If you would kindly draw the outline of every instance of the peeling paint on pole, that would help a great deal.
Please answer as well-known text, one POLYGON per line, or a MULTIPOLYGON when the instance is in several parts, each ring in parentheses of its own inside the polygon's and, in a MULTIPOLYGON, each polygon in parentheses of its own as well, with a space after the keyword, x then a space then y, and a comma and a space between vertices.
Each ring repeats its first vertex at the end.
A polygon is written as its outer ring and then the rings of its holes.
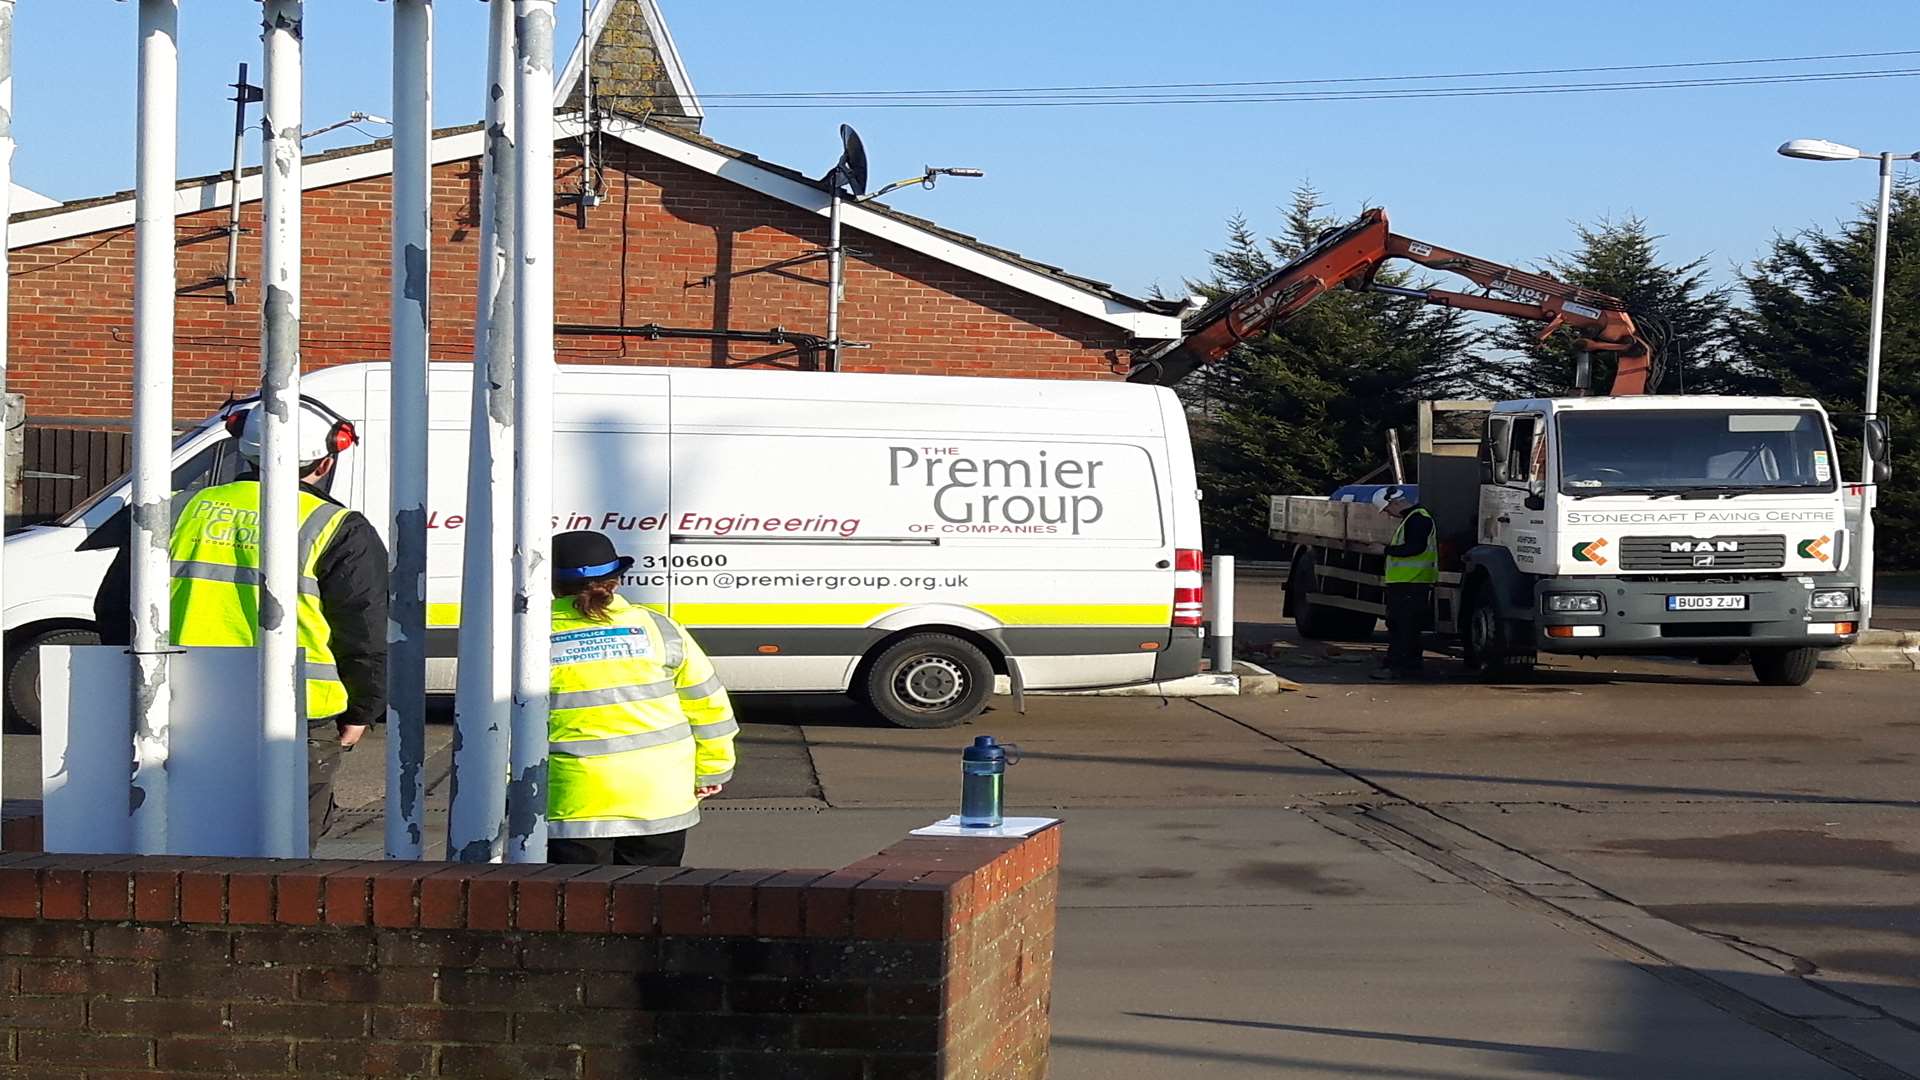
POLYGON ((300 392, 301 144, 303 3, 299 0, 265 0, 263 8, 264 95, 262 159, 272 167, 263 170, 262 329, 261 560, 264 580, 260 598, 260 690, 264 734, 258 782, 263 786, 262 848, 270 855, 297 858, 308 851, 301 775, 306 742, 298 714, 303 680, 295 623, 287 614, 298 593, 299 461, 296 420, 300 392))
POLYGON ((514 282, 514 477, 515 483, 512 713, 507 858, 515 862, 543 862, 546 857, 547 724, 551 588, 546 558, 551 543, 552 477, 554 175, 553 170, 553 50, 554 0, 516 0, 514 89, 516 192, 513 198, 517 269, 514 282))
POLYGON ((390 859, 419 859, 422 854, 422 817, 425 799, 426 597, 429 398, 428 383, 431 277, 430 240, 433 5, 431 0, 393 0, 392 100, 393 134, 391 296, 390 488, 392 497, 388 680, 388 745, 385 850, 390 859))
POLYGON ((153 854, 168 852, 167 821, 171 694, 169 689, 171 480, 176 258, 174 194, 177 171, 178 60, 178 0, 141 0, 138 14, 134 322, 133 450, 129 553, 131 637, 130 709, 133 744, 130 807, 134 851, 153 854))
POLYGON ((500 569, 509 564, 512 513, 513 305, 512 261, 514 197, 512 126, 513 10, 507 0, 496 0, 489 9, 487 142, 482 161, 480 255, 470 409, 470 439, 464 544, 448 841, 449 858, 472 863, 499 861, 505 854, 512 640, 501 614, 506 611, 509 579, 500 569))

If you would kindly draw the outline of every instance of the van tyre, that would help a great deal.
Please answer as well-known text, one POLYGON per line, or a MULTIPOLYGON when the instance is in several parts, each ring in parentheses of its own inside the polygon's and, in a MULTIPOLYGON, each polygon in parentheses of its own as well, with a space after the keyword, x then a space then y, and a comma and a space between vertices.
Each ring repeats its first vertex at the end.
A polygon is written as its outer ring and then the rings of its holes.
POLYGON ((1817 666, 1819 650, 1812 647, 1786 647, 1786 648, 1751 649, 1751 665, 1758 681, 1763 685, 1776 686, 1802 686, 1809 681, 1817 666))
POLYGON ((44 645, 96 645, 101 643, 100 635, 91 629, 67 627, 39 633, 27 638, 18 647, 7 649, 5 661, 5 729, 11 732, 30 734, 39 732, 42 713, 39 648, 44 645))
POLYGON ((995 672, 987 656, 974 644, 951 634, 921 633, 904 638, 882 651, 867 668, 858 688, 862 699, 886 720, 900 727, 925 729, 957 726, 981 713, 993 689, 995 672))
POLYGON ((1519 640, 1523 625, 1501 617, 1495 597, 1489 584, 1481 580, 1471 587, 1464 605, 1460 627, 1464 664, 1469 673, 1491 677, 1521 672, 1533 668, 1537 661, 1537 653, 1519 640))

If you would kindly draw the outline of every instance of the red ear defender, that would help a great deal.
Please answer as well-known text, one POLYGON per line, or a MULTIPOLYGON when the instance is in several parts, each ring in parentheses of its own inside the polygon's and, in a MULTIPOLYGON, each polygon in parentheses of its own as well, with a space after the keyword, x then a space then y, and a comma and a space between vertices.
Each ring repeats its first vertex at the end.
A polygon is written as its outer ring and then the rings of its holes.
POLYGON ((231 437, 239 438, 243 431, 247 412, 237 410, 227 414, 223 419, 225 429, 231 437))
POLYGON ((340 420, 335 423, 330 435, 329 444, 332 452, 336 454, 341 453, 357 444, 358 440, 356 429, 350 421, 340 420))

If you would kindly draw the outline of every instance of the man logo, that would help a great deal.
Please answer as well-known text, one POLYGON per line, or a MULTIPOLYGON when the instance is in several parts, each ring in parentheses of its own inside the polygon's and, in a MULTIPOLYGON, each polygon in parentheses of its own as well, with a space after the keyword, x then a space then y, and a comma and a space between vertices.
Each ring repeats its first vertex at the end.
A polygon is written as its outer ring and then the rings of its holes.
MULTIPOLYGON (((1674 553, 1705 553, 1722 552, 1735 553, 1740 551, 1740 542, 1733 540, 1681 540, 1669 542, 1669 552, 1674 553)), ((1696 565, 1700 565, 1696 560, 1696 565)))

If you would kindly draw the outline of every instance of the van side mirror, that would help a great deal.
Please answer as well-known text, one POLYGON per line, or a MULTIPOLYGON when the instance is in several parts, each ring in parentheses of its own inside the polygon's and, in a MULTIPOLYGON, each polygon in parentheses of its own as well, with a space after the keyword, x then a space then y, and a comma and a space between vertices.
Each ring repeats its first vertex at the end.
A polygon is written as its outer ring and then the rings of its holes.
POLYGON ((1543 495, 1538 493, 1530 493, 1525 497, 1524 504, 1525 508, 1532 511, 1541 511, 1545 509, 1545 500, 1543 495))
POLYGON ((1890 434, 1887 419, 1877 417, 1867 421, 1864 429, 1867 453, 1871 464, 1871 481, 1876 484, 1886 484, 1892 476, 1890 434))

